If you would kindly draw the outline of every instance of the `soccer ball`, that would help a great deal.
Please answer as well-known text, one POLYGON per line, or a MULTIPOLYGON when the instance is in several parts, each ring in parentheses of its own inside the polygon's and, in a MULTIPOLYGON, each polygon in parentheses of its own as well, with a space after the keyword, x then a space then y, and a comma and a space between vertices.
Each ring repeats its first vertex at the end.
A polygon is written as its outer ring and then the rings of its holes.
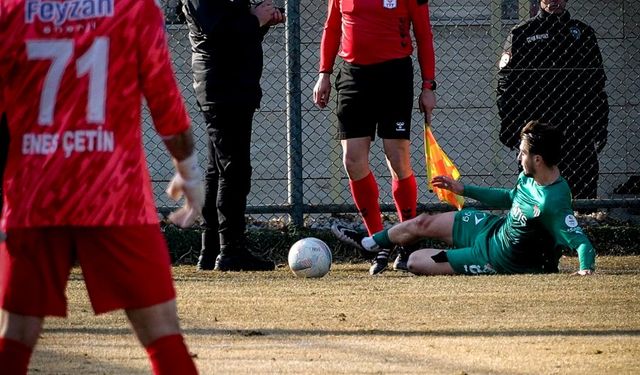
POLYGON ((288 263, 290 268, 295 275, 299 277, 310 278, 314 278, 321 277, 328 273, 330 269, 332 261, 332 256, 331 251, 326 243, 319 239, 310 237, 299 240, 293 244, 288 254, 288 263))

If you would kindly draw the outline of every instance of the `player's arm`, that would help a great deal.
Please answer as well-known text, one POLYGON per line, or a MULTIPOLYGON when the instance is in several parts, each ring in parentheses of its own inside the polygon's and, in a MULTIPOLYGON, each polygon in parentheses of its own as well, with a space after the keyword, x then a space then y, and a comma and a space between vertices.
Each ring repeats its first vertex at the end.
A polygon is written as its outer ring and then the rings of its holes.
POLYGON ((170 154, 172 155, 176 173, 170 182, 166 191, 168 196, 177 201, 184 195, 187 202, 183 207, 169 215, 169 220, 177 225, 184 227, 188 227, 192 225, 199 219, 202 214, 202 209, 204 202, 204 189, 202 181, 202 174, 194 148, 194 141, 191 129, 169 137, 164 137, 163 140, 170 154))
MULTIPOLYGON (((579 270, 578 274, 583 275, 591 274, 595 269, 595 250, 592 244, 579 225, 574 215, 569 203, 564 204, 561 202, 556 201, 547 203, 541 216, 543 225, 552 235, 559 244, 567 247, 577 252, 579 260, 579 270)), ((567 198, 566 202, 571 202, 567 198)))
POLYGON ((190 127, 190 121, 174 76, 165 33, 163 14, 153 0, 142 0, 146 2, 143 7, 144 16, 137 23, 139 39, 138 47, 139 75, 140 85, 153 119, 154 126, 164 141, 172 157, 176 172, 169 185, 166 193, 177 201, 183 194, 186 199, 185 205, 180 209, 169 216, 170 220, 179 226, 186 227, 190 226, 201 216, 201 212, 204 201, 204 189, 202 183, 202 173, 199 166, 190 127))
POLYGON ((331 75, 337 54, 339 50, 342 34, 342 15, 339 6, 339 0, 328 0, 328 10, 320 45, 320 57, 319 76, 313 91, 313 100, 316 105, 321 108, 325 108, 329 102, 331 91, 331 75))
POLYGON ((435 176, 431 181, 432 187, 448 190, 456 194, 474 199, 491 206, 502 209, 506 209, 510 208, 516 189, 511 190, 499 188, 494 188, 482 187, 471 185, 466 185, 448 176, 442 175, 440 176, 435 176))
POLYGON ((421 112, 425 113, 427 122, 431 124, 431 114, 436 105, 435 88, 435 55, 433 41, 433 35, 430 20, 428 0, 409 0, 409 10, 416 42, 418 59, 421 71, 422 83, 422 90, 419 99, 419 108, 421 112))
POLYGON ((468 185, 464 185, 463 196, 474 199, 487 205, 499 209, 509 209, 512 204, 513 195, 516 189, 512 190, 501 188, 483 187, 472 185, 468 185))

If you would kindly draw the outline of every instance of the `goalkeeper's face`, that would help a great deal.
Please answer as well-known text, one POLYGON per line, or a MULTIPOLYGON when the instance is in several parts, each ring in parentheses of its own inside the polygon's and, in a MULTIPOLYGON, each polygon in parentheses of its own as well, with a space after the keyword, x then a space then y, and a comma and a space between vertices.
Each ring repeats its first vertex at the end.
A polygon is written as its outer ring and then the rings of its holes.
POLYGON ((518 158, 524 173, 528 177, 533 177, 536 171, 536 167, 534 157, 529 151, 529 146, 528 141, 524 140, 520 142, 518 158))

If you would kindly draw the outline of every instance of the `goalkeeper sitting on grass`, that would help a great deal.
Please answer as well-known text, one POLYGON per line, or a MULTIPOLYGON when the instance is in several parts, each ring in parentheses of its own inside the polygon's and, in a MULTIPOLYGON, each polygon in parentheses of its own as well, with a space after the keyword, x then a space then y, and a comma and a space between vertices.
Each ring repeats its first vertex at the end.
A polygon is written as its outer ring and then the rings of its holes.
POLYGON ((595 264, 595 250, 573 215, 570 189, 566 181, 560 174, 557 164, 560 159, 560 151, 562 136, 558 129, 537 121, 530 121, 521 132, 518 158, 523 170, 512 190, 465 185, 446 176, 436 176, 432 182, 434 187, 446 189, 460 195, 472 198, 491 206, 510 210, 506 216, 500 216, 477 210, 469 209, 432 215, 424 214, 367 237, 355 231, 350 232, 351 240, 359 243, 364 250, 374 252, 381 248, 391 248, 393 244, 406 245, 416 242, 425 237, 441 240, 452 246, 450 250, 424 249, 413 252, 408 261, 409 272, 420 275, 464 274, 507 274, 557 272, 561 246, 577 251, 580 263, 579 275, 589 275, 593 273, 595 264))

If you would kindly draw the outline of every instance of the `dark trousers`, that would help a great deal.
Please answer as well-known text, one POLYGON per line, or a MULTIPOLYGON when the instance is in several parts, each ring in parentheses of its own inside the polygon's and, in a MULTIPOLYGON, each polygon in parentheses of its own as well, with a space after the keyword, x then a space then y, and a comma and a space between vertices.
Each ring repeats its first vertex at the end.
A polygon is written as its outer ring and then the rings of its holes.
POLYGON ((585 142, 579 143, 567 142, 562 149, 563 154, 562 159, 558 165, 562 176, 567 180, 571 190, 573 199, 593 199, 597 198, 597 191, 599 176, 599 168, 598 157, 594 144, 585 142))
POLYGON ((208 138, 208 165, 205 178, 205 190, 206 194, 203 212, 205 230, 203 234, 203 246, 201 256, 205 259, 214 259, 220 251, 227 252, 232 252, 244 245, 246 224, 245 215, 248 194, 250 190, 252 169, 250 155, 252 124, 255 107, 239 104, 216 104, 213 108, 203 113, 206 123, 208 138))

